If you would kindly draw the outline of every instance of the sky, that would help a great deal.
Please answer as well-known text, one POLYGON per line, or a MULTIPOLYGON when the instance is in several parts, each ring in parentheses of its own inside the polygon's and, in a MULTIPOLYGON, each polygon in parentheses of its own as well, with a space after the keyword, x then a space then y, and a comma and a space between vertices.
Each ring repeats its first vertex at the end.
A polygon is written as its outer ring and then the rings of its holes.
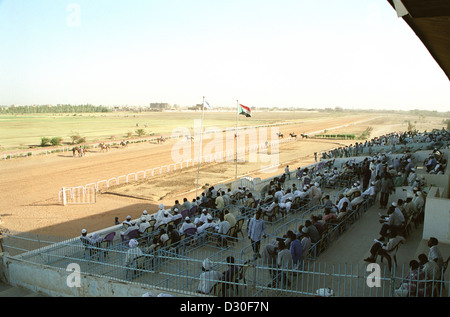
POLYGON ((275 107, 377 109, 404 110, 419 109, 450 111, 450 84, 447 77, 419 39, 386 0, 237 0, 71 0, 0 0, 0 105, 75 104, 147 106, 154 101, 187 106, 201 103, 204 96, 211 106, 234 106, 238 102, 250 107, 275 107))

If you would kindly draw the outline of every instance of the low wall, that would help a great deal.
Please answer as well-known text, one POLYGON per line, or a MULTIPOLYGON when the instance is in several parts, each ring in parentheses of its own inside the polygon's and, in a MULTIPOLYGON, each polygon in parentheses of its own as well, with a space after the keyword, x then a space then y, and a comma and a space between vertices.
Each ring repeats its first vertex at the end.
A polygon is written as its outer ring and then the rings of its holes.
POLYGON ((438 239, 439 243, 450 244, 450 205, 449 200, 441 193, 446 191, 441 187, 432 187, 429 192, 427 198, 425 208, 425 213, 423 233, 423 239, 429 239, 430 237, 434 237, 438 239))
POLYGON ((1 259, 1 272, 2 280, 12 286, 24 288, 33 292, 55 297, 139 297, 148 292, 156 296, 162 293, 174 296, 186 296, 181 294, 171 293, 166 291, 162 292, 156 288, 146 287, 142 285, 113 280, 97 276, 80 274, 76 276, 73 270, 65 270, 27 262, 12 258, 6 254, 2 254, 1 259))

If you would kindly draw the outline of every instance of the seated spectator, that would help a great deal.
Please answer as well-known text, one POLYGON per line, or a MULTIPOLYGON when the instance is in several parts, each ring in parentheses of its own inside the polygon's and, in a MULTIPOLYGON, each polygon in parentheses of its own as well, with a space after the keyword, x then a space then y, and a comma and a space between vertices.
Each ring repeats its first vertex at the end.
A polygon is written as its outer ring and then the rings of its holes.
POLYGON ((382 223, 382 226, 380 230, 380 235, 379 241, 384 241, 385 237, 387 237, 389 231, 395 230, 395 232, 399 232, 402 228, 403 223, 401 217, 399 217, 399 214, 395 212, 395 206, 391 205, 388 210, 387 215, 387 216, 380 215, 381 219, 380 218, 380 223, 382 223))
POLYGON ((432 261, 436 262, 439 270, 440 273, 443 267, 444 263, 444 261, 442 255, 438 247, 438 239, 434 237, 430 237, 427 244, 429 248, 428 258, 431 262, 432 261))
POLYGON ((186 217, 185 220, 181 226, 180 230, 180 234, 184 234, 188 229, 196 229, 196 225, 193 223, 191 221, 189 217, 186 217))
POLYGON ((438 265, 435 261, 430 261, 426 255, 422 253, 418 256, 419 262, 421 266, 421 270, 425 275, 425 279, 428 281, 435 280, 439 280, 440 278, 440 273, 438 265))
POLYGON ((209 214, 208 215, 208 210, 205 208, 203 208, 201 213, 200 216, 194 219, 194 223, 197 227, 202 225, 203 224, 207 222, 207 218, 209 214))
POLYGON ((139 228, 138 230, 140 234, 146 233, 145 232, 148 227, 150 227, 150 223, 149 223, 144 215, 142 217, 141 215, 140 221, 139 228))
POLYGON ((324 213, 323 219, 325 223, 335 223, 337 220, 337 218, 335 214, 331 213, 331 209, 329 208, 325 208, 324 213))
POLYGON ((334 205, 330 198, 330 197, 327 193, 327 196, 326 194, 323 200, 323 203, 324 209, 328 209, 331 211, 329 212, 337 213, 338 209, 337 209, 336 205, 334 205))
POLYGON ((312 223, 316 228, 319 234, 319 236, 323 236, 322 235, 324 231, 324 228, 323 223, 319 221, 321 219, 317 216, 313 215, 311 215, 311 221, 312 223))
POLYGON ((183 200, 183 204, 182 204, 181 208, 182 212, 184 210, 190 210, 192 207, 191 201, 190 203, 187 199, 188 198, 184 198, 183 200))
POLYGON ((394 187, 399 187, 403 186, 404 174, 403 176, 402 172, 398 172, 396 177, 394 179, 394 187))
POLYGON ((354 206, 355 210, 362 204, 365 200, 361 194, 360 191, 356 191, 358 192, 355 192, 354 197, 351 201, 351 205, 354 206))
POLYGON ((420 270, 420 266, 418 261, 412 260, 409 264, 410 269, 409 274, 405 279, 403 279, 402 283, 399 288, 395 290, 395 295, 398 297, 407 297, 416 296, 423 297, 425 294, 425 283, 424 281, 425 277, 425 273, 420 270))
POLYGON ((274 197, 273 194, 274 194, 273 190, 269 190, 267 194, 264 197, 263 202, 262 200, 261 205, 265 204, 270 203, 272 202, 274 197))
POLYGON ((179 232, 175 229, 173 225, 169 224, 167 228, 167 233, 173 244, 179 242, 181 238, 179 232))
POLYGON ((174 208, 173 213, 174 211, 174 215, 171 217, 171 221, 174 221, 174 225, 177 226, 178 226, 179 222, 180 224, 182 220, 182 216, 180 210, 178 208, 174 208))
POLYGON ((156 221, 155 225, 155 229, 159 228, 162 225, 168 224, 172 219, 172 217, 167 210, 164 210, 163 215, 163 216, 159 218, 160 219, 156 221))
POLYGON ((298 239, 300 239, 302 246, 303 251, 301 261, 305 260, 309 255, 311 244, 311 239, 309 233, 309 229, 303 226, 302 225, 299 229, 300 232, 298 236, 298 239))
POLYGON ((125 238, 126 238, 129 233, 135 230, 139 230, 139 227, 134 223, 132 223, 128 228, 119 232, 119 233, 123 242, 125 238))
POLYGON ((208 222, 204 223, 197 228, 197 234, 199 234, 206 230, 210 228, 216 228, 217 226, 217 225, 214 221, 213 223, 213 219, 211 215, 208 215, 207 217, 207 221, 208 222))
POLYGON ((144 249, 145 253, 149 254, 153 252, 158 249, 161 245, 160 243, 160 239, 156 236, 154 236, 150 245, 146 248, 144 249))
POLYGON ((311 242, 314 243, 318 242, 320 239, 320 234, 316 227, 312 224, 311 220, 306 220, 305 223, 305 228, 307 228, 309 233, 310 239, 311 237, 311 242))
POLYGON ((275 209, 278 205, 279 208, 278 199, 275 198, 273 202, 268 206, 259 207, 259 209, 262 213, 264 215, 268 217, 272 217, 275 216, 275 209))
POLYGON ((387 256, 389 263, 389 268, 391 264, 391 254, 399 244, 405 242, 405 238, 398 234, 398 230, 391 230, 389 234, 389 240, 387 243, 377 240, 375 242, 372 246, 370 250, 370 256, 363 260, 367 262, 375 263, 377 255, 383 255, 387 256))
POLYGON ((225 207, 230 205, 231 201, 230 194, 231 189, 228 189, 228 191, 226 194, 223 190, 222 193, 222 197, 224 201, 224 205, 225 207))
POLYGON ((95 246, 97 242, 93 237, 89 237, 86 229, 82 229, 80 239, 81 240, 85 243, 95 246))
POLYGON ((133 225, 131 221, 131 216, 129 215, 125 218, 127 219, 123 221, 122 224, 125 230, 128 226, 132 226, 133 225))
POLYGON ((164 215, 166 211, 164 208, 164 204, 159 204, 159 208, 157 212, 156 211, 155 216, 156 222, 159 222, 164 215))
POLYGON ((242 212, 252 207, 256 202, 251 192, 247 194, 247 199, 245 199, 244 204, 242 209, 241 207, 241 212, 242 212))
POLYGON ((290 188, 289 187, 286 191, 286 192, 281 198, 279 201, 281 203, 285 203, 288 199, 292 201, 294 198, 294 194, 292 193, 290 188))
POLYGON ((279 203, 280 211, 283 213, 288 213, 290 210, 292 206, 292 202, 290 198, 286 198, 288 199, 283 203, 279 203))
POLYGON ((233 227, 236 225, 236 219, 233 213, 231 213, 229 209, 225 209, 224 214, 224 219, 229 222, 230 226, 233 227))
POLYGON ((345 201, 342 206, 337 215, 337 220, 340 221, 344 218, 349 214, 348 203, 349 202, 345 201))
POLYGON ((175 200, 175 204, 174 205, 171 209, 173 212, 176 208, 177 209, 180 211, 182 210, 182 206, 179 202, 179 200, 175 200))
POLYGON ((161 229, 159 233, 159 239, 161 246, 166 246, 167 241, 169 240, 169 236, 166 231, 165 229, 161 229))

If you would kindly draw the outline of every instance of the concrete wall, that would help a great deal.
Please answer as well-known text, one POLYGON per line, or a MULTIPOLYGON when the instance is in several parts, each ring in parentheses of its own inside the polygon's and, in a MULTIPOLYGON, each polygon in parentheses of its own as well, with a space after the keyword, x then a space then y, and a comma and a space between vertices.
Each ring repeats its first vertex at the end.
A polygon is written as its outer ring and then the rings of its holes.
POLYGON ((444 188, 434 187, 430 189, 427 198, 425 208, 425 213, 423 233, 423 239, 429 239, 430 237, 434 237, 438 239, 439 243, 450 244, 450 200, 442 196, 447 196, 441 193, 446 192, 444 188))
MULTIPOLYGON (((69 271, 26 262, 14 258, 10 258, 7 254, 2 254, 1 271, 2 280, 10 285, 27 289, 36 293, 39 293, 54 297, 142 297, 143 294, 149 292, 156 296, 163 292, 156 288, 146 287, 136 284, 120 282, 101 277, 80 274, 79 280, 73 278, 73 271, 69 271), (69 287, 70 283, 74 283, 75 287, 69 287), (78 280, 79 284, 75 284, 78 280)), ((178 294, 165 291, 162 293, 174 296, 185 296, 178 294)))

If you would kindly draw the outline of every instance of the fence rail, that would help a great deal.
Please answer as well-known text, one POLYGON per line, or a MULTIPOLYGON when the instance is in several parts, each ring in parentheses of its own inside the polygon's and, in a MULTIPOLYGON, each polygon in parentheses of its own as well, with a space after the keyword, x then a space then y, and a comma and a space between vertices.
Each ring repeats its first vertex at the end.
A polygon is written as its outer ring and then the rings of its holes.
MULTIPOLYGON (((317 296, 325 293, 341 297, 389 297, 401 295, 401 284, 406 283, 413 284, 418 282, 407 278, 409 270, 402 267, 394 267, 392 272, 385 268, 376 274, 372 265, 336 264, 328 264, 311 260, 305 261, 297 268, 281 268, 270 262, 253 262, 247 257, 252 253, 251 249, 238 252, 228 248, 218 248, 205 239, 202 244, 186 245, 183 241, 170 247, 163 247, 152 253, 143 255, 138 263, 124 264, 128 249, 125 243, 116 242, 106 248, 94 247, 87 248, 76 238, 63 241, 57 238, 22 234, 20 235, 8 235, 3 242, 4 251, 22 261, 42 265, 48 268, 60 270, 74 264, 79 265, 81 274, 97 276, 116 281, 156 287, 162 290, 191 296, 263 297, 286 296, 294 297, 305 296, 317 296), (212 270, 222 273, 227 269, 226 259, 229 255, 235 257, 236 277, 229 281, 219 279, 220 274, 215 276, 202 274, 202 263, 207 257, 210 261, 212 270), (215 285, 207 295, 198 292, 199 283, 215 285)), ((407 294, 407 296, 449 296, 449 281, 434 278, 419 281, 423 287, 407 294)))
MULTIPOLYGON (((223 151, 213 154, 203 156, 196 160, 195 159, 191 159, 145 170, 138 171, 116 177, 113 177, 107 180, 100 180, 83 186, 71 187, 64 187, 59 193, 59 201, 64 203, 64 191, 70 191, 70 193, 77 191, 81 188, 85 190, 93 188, 98 192, 103 189, 107 189, 113 186, 135 182, 167 173, 175 172, 184 168, 194 167, 197 163, 211 163, 215 161, 221 162, 224 159, 229 160, 234 157, 234 151, 227 150, 229 151, 223 151)), ((268 145, 264 143, 257 144, 238 149, 238 154, 243 154, 264 149, 269 145, 272 146, 284 143, 295 141, 295 138, 287 138, 283 139, 270 141, 268 145)))

